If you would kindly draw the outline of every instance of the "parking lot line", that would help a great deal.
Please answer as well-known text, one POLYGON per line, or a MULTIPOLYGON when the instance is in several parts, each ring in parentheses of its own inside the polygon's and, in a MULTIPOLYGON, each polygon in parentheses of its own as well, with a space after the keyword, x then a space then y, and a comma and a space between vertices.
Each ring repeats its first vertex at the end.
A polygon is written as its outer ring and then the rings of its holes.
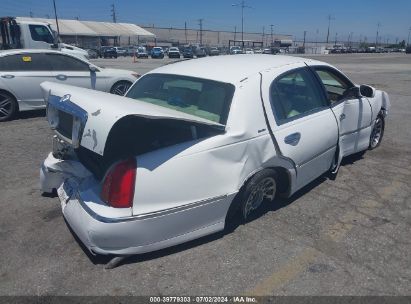
MULTIPOLYGON (((273 290, 277 289, 291 281, 295 278, 320 256, 321 252, 312 247, 308 247, 302 251, 302 252, 279 269, 261 281, 253 288, 244 293, 248 295, 261 296, 271 294, 273 290)), ((353 210, 351 210, 343 215, 338 222, 325 229, 324 238, 336 242, 342 240, 351 230, 354 226, 353 222, 361 222, 367 218, 366 215, 353 210)), ((381 201, 385 201, 395 192, 399 189, 402 183, 396 180, 376 192, 379 194, 381 201)), ((369 199, 367 199, 359 206, 361 207, 370 209, 375 211, 377 207, 381 206, 384 203, 369 199)))

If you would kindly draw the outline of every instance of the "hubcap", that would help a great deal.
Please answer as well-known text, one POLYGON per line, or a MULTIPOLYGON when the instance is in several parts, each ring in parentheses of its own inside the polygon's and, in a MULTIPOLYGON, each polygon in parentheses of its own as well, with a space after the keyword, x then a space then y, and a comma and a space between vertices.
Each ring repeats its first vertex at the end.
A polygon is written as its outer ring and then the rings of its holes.
POLYGON ((263 201, 266 200, 272 201, 274 199, 276 188, 274 179, 270 177, 265 178, 252 189, 250 194, 247 199, 243 212, 244 218, 247 218, 250 213, 255 210, 259 208, 263 201))
POLYGON ((381 118, 379 117, 378 117, 375 122, 371 137, 371 147, 373 147, 373 148, 377 146, 381 139, 383 127, 383 123, 381 118))
POLYGON ((123 83, 116 85, 112 91, 113 94, 120 95, 122 96, 126 93, 130 86, 130 84, 126 83, 123 83))
POLYGON ((12 103, 11 99, 7 96, 0 94, 0 117, 4 117, 8 116, 11 112, 12 108, 12 103))

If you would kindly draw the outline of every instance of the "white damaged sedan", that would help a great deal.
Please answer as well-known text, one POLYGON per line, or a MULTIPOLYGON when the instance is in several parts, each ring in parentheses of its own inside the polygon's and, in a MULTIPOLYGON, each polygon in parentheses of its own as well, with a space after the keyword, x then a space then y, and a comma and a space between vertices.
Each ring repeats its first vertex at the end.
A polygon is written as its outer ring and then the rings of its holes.
POLYGON ((193 61, 179 62, 156 69, 137 80, 124 97, 45 81, 41 86, 47 103, 47 115, 50 126, 55 132, 53 148, 41 167, 40 173, 42 192, 50 192, 57 189, 65 219, 86 247, 94 254, 130 255, 153 251, 181 243, 222 230, 230 216, 239 216, 246 221, 265 202, 275 201, 276 195, 290 196, 305 185, 329 170, 336 172, 344 156, 379 146, 383 136, 386 116, 390 106, 388 94, 366 85, 356 85, 341 72, 329 64, 304 58, 263 55, 209 57, 193 61))

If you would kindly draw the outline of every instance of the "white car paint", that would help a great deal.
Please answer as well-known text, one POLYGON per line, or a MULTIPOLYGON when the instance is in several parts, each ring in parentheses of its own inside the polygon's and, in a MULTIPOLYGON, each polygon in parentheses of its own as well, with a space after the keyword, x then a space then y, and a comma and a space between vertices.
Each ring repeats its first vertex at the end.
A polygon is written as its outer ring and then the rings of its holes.
MULTIPOLYGON (((335 155, 339 146, 339 161, 345 156, 368 148, 372 126, 379 112, 387 115, 390 105, 387 93, 377 90, 372 98, 361 97, 356 101, 350 99, 344 100, 334 109, 329 105, 295 119, 281 123, 274 115, 269 93, 271 84, 282 74, 292 70, 318 66, 334 68, 325 63, 304 58, 263 55, 209 57, 194 61, 186 61, 156 69, 145 75, 156 74, 181 75, 233 84, 235 89, 224 133, 200 139, 195 138, 179 144, 158 149, 135 157, 137 161, 136 182, 132 207, 119 210, 104 203, 100 198, 101 184, 75 155, 67 167, 66 162, 50 154, 40 170, 42 191, 49 192, 59 187, 63 213, 68 223, 91 252, 101 254, 133 254, 147 252, 174 245, 224 229, 227 213, 235 197, 250 178, 265 168, 275 168, 282 171, 288 179, 288 187, 283 194, 289 196, 314 179, 336 165, 335 155), (288 136, 296 133, 300 134, 297 144, 285 142, 288 136), (342 113, 348 118, 341 123, 337 120, 342 113), (68 196, 64 188, 74 189, 68 196)), ((104 157, 107 140, 114 125, 125 116, 145 117, 150 120, 169 119, 203 125, 221 128, 220 124, 197 117, 125 97, 114 96, 84 89, 50 83, 42 83, 44 98, 54 107, 85 118, 80 147, 104 157)))
POLYGON ((87 51, 81 48, 63 43, 61 43, 59 44, 60 50, 61 52, 69 54, 80 58, 81 59, 89 61, 89 55, 87 51))
POLYGON ((47 81, 78 86, 106 92, 110 92, 112 86, 120 81, 125 81, 132 83, 136 80, 138 76, 135 72, 125 70, 101 68, 87 61, 77 57, 57 51, 49 50, 13 50, 9 51, 4 51, 0 52, 0 60, 9 56, 14 56, 29 57, 33 54, 47 54, 63 56, 67 56, 76 60, 84 64, 84 66, 91 66, 96 69, 96 73, 90 69, 78 71, 58 70, 36 71, 24 70, 10 70, 0 67, 0 90, 4 90, 14 96, 18 103, 20 111, 32 110, 37 109, 44 108, 45 104, 41 90, 40 83, 47 81))

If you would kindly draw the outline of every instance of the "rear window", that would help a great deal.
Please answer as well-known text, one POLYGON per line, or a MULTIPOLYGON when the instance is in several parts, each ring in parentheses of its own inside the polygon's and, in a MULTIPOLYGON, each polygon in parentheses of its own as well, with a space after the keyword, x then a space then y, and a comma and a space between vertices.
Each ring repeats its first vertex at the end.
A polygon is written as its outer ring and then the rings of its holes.
POLYGON ((154 74, 150 74, 143 77, 136 82, 127 93, 126 97, 137 99, 141 101, 172 109, 225 125, 226 123, 231 102, 234 91, 234 86, 230 84, 214 81, 191 77, 176 75, 154 74))

